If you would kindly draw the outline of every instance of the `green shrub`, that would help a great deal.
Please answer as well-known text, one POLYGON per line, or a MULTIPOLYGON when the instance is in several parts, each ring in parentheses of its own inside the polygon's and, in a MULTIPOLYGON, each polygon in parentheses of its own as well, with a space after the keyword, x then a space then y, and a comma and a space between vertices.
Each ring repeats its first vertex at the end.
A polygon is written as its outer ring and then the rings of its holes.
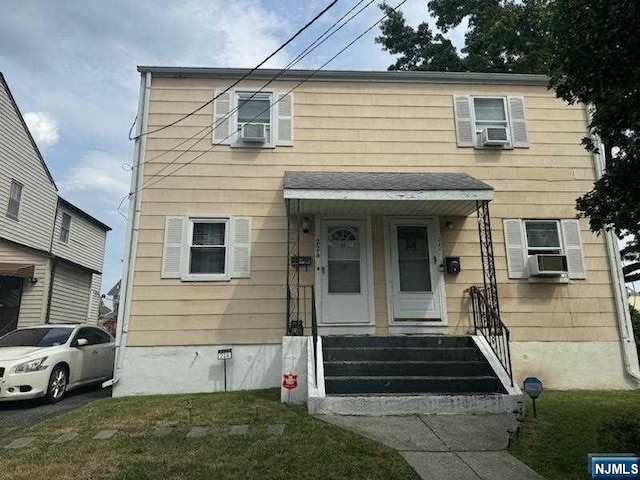
POLYGON ((640 455, 640 412, 628 412, 623 414, 619 414, 605 419, 601 423, 598 430, 598 445, 603 451, 599 453, 630 453, 640 455))

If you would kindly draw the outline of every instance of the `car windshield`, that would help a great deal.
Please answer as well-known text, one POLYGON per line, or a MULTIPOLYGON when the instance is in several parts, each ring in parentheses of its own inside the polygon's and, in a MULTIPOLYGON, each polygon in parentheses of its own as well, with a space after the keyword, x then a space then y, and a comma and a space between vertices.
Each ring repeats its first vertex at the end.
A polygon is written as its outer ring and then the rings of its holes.
POLYGON ((31 329, 17 330, 8 334, 0 339, 0 347, 16 347, 20 346, 47 347, 62 345, 67 341, 73 330, 72 328, 38 328, 36 329, 31 329))

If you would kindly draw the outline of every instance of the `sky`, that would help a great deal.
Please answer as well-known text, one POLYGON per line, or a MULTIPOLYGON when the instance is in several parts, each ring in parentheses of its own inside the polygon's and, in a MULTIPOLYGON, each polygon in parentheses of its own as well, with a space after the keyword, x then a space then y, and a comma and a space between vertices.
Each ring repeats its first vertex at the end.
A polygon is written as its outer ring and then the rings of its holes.
MULTIPOLYGON (((253 67, 259 63, 331 1, 327 0, 188 0, 184 1, 156 0, 3 0, 0 18, 0 67, 57 184, 60 195, 113 228, 108 235, 102 289, 106 293, 121 275, 127 221, 117 212, 117 205, 128 192, 133 149, 128 133, 136 113, 139 90, 138 65, 202 66, 211 67, 253 67)), ((376 1, 333 37, 293 68, 317 68, 381 17, 376 1)), ((331 69, 385 70, 394 59, 373 41, 380 31, 375 28, 327 67, 331 69)), ((340 0, 333 8, 300 37, 265 66, 274 68, 284 66, 355 4, 358 0, 340 0)), ((415 25, 428 19, 427 0, 408 0, 401 8, 410 24, 415 25)), ((447 36, 460 47, 464 32, 458 28, 447 36)), ((389 0, 392 7, 400 2, 389 0)))

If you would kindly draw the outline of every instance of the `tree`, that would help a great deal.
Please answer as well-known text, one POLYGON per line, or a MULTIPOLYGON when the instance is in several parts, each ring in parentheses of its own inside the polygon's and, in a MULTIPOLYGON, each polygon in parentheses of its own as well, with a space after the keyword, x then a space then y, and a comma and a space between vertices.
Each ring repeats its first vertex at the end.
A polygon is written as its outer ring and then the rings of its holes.
MULTIPOLYGON (((594 184, 594 189, 576 200, 579 216, 589 219, 591 231, 612 230, 620 239, 630 235, 634 239, 620 252, 628 264, 624 267, 625 279, 629 282, 640 280, 640 160, 640 52, 637 46, 640 39, 640 9, 634 0, 555 0, 550 9, 550 86, 556 89, 556 95, 570 103, 580 102, 594 107, 589 127, 602 139, 606 166, 605 175, 594 184)), ((599 153, 589 137, 582 140, 588 150, 599 153)))
POLYGON ((385 50, 401 56, 389 69, 395 70, 468 71, 520 73, 546 73, 548 60, 548 0, 430 0, 427 6, 436 19, 438 32, 434 32, 427 22, 423 22, 415 29, 408 25, 401 11, 394 11, 384 3, 380 8, 389 16, 381 25, 381 35, 376 40, 385 50), (466 19, 469 23, 464 46, 459 53, 450 40, 444 37, 450 30, 462 24, 466 19))

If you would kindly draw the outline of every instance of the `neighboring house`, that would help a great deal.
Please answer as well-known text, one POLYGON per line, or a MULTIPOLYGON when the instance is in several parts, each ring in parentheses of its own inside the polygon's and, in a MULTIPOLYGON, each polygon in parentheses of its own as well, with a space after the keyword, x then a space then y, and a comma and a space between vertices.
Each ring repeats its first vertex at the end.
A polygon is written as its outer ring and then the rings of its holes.
MULTIPOLYGON (((139 67, 142 77, 138 132, 150 132, 137 140, 119 328, 115 395, 223 390, 223 366, 217 351, 232 347, 232 359, 227 362, 230 389, 277 387, 289 371, 298 375, 302 400, 314 397, 316 411, 346 411, 331 394, 364 394, 399 414, 376 394, 447 393, 520 393, 517 387, 526 376, 539 376, 548 388, 630 388, 638 369, 624 293, 618 281, 619 256, 608 235, 593 235, 584 220, 576 220, 575 198, 592 188, 601 164, 580 143, 587 132, 587 111, 582 105, 566 105, 547 89, 547 77, 531 75, 416 72, 321 72, 289 71, 252 97, 277 71, 261 70, 228 92, 223 92, 247 70, 156 67, 139 67), (314 359, 314 343, 298 335, 315 333, 314 316, 320 338, 314 359), (214 103, 170 127, 161 128, 206 103, 214 103)), ((447 401, 431 411, 446 411, 453 403, 447 401)), ((476 402, 470 394, 460 404, 476 402)))
POLYGON ((115 336, 116 332, 117 320, 119 308, 121 280, 120 280, 102 297, 110 297, 112 307, 110 310, 102 301, 98 324, 110 333, 115 336))
POLYGON ((0 336, 18 327, 46 323, 97 323, 106 234, 110 228, 67 201, 58 196, 56 185, 27 127, 3 76, 0 73, 0 336))

